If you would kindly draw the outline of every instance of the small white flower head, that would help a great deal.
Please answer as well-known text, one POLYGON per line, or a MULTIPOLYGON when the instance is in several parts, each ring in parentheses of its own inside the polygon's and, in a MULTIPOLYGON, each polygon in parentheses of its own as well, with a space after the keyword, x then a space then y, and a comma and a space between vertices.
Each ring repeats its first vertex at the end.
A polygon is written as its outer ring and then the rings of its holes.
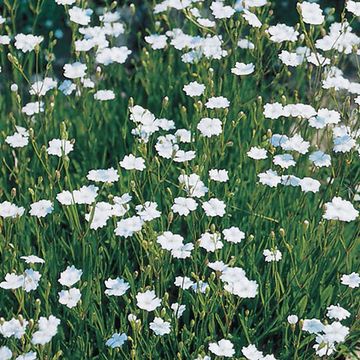
POLYGON ((277 172, 270 169, 266 171, 266 172, 258 174, 259 180, 260 183, 271 187, 277 187, 277 185, 281 182, 281 178, 282 177, 278 176, 277 172))
POLYGON ((125 282, 124 279, 117 277, 118 278, 114 279, 109 278, 109 279, 105 281, 105 286, 108 288, 105 290, 105 294, 109 296, 121 296, 125 294, 130 287, 129 283, 125 282))
POLYGON ((175 278, 174 285, 178 287, 179 287, 184 290, 190 289, 192 285, 193 287, 194 282, 189 278, 185 276, 186 277, 178 276, 175 278))
POLYGON ((319 4, 315 3, 311 3, 306 1, 301 2, 303 3, 298 3, 298 5, 300 9, 302 18, 305 23, 315 25, 319 25, 323 23, 325 19, 319 4))
POLYGON ((6 346, 1 346, 0 349, 0 359, 5 360, 10 360, 12 357, 12 351, 6 346))
POLYGON ((33 203, 30 206, 30 215, 35 216, 39 218, 47 216, 49 214, 51 214, 54 209, 53 204, 50 200, 40 200, 40 201, 33 203))
POLYGON ((313 162, 315 166, 320 167, 327 167, 331 166, 331 156, 319 150, 320 151, 316 151, 311 154, 310 153, 309 160, 313 162))
POLYGON ((158 336, 162 336, 170 333, 171 331, 171 327, 170 322, 167 322, 162 319, 159 317, 155 317, 153 321, 154 322, 151 322, 149 326, 152 331, 158 336))
POLYGON ((320 185, 321 185, 319 181, 315 179, 313 179, 309 177, 304 177, 304 178, 300 180, 299 184, 301 188, 302 191, 306 193, 307 192, 311 192, 315 193, 319 191, 320 185))
POLYGON ((296 315, 289 315, 287 318, 288 323, 292 325, 295 325, 298 321, 298 316, 296 315))
POLYGON ((195 81, 193 81, 186 85, 184 85, 183 90, 186 94, 187 95, 193 97, 197 96, 201 96, 204 93, 205 89, 205 85, 199 83, 195 81))
POLYGON ((356 1, 348 0, 346 4, 346 10, 352 13, 356 16, 359 17, 360 15, 360 2, 356 1))
POLYGON ((164 49, 167 45, 167 37, 166 35, 152 34, 148 36, 143 37, 148 44, 150 44, 152 49, 156 50, 160 49, 164 49))
POLYGON ((59 323, 60 325, 60 320, 54 316, 50 314, 49 318, 41 317, 40 318, 38 322, 38 329, 35 333, 34 331, 31 341, 33 345, 44 345, 49 342, 50 342, 53 337, 57 334, 57 330, 59 323))
POLYGON ((222 217, 225 215, 225 210, 226 206, 224 202, 215 198, 210 199, 210 200, 203 203, 202 206, 207 216, 213 217, 217 216, 222 217))
POLYGON ((207 232, 203 234, 202 234, 199 240, 199 246, 204 249, 208 252, 214 252, 217 250, 221 249, 223 246, 223 242, 221 241, 221 237, 219 233, 211 233, 207 232))
POLYGON ((210 170, 209 171, 209 176, 211 180, 219 182, 226 182, 229 180, 228 171, 224 169, 212 169, 210 170))
POLYGON ((97 100, 102 101, 106 101, 115 99, 115 93, 111 90, 98 90, 94 95, 94 99, 97 100))
POLYGON ((245 233, 242 231, 237 227, 232 226, 232 227, 225 229, 222 232, 226 241, 233 243, 240 243, 245 237, 245 233))
POLYGON ((255 67, 253 63, 246 64, 244 63, 236 62, 235 67, 231 69, 231 72, 234 74, 239 76, 248 75, 253 73, 255 69, 255 67))
POLYGON ((70 141, 66 140, 56 139, 52 139, 54 140, 49 141, 49 145, 46 151, 50 155, 54 155, 60 157, 64 155, 68 155, 72 150, 73 152, 73 145, 70 141))
POLYGON ((359 213, 350 202, 339 197, 334 197, 331 202, 325 203, 325 212, 322 218, 329 220, 336 220, 348 222, 355 220, 358 217, 359 213))
POLYGON ((81 295, 80 290, 75 288, 72 288, 68 290, 61 290, 59 293, 59 302, 64 305, 65 305, 69 308, 72 308, 76 306, 80 300, 81 299, 81 295))
POLYGON ((267 158, 267 153, 266 149, 265 149, 258 147, 251 147, 251 148, 247 153, 247 155, 251 158, 256 160, 265 159, 267 158))
POLYGON ((311 334, 317 334, 322 332, 323 330, 324 332, 324 325, 322 324, 320 320, 314 318, 312 319, 304 319, 303 324, 302 330, 305 331, 309 332, 311 334))
POLYGON ((160 306, 161 306, 161 299, 158 298, 153 290, 148 290, 144 292, 140 292, 136 295, 137 305, 140 309, 145 310, 149 312, 153 311, 160 306))
POLYGON ((235 353, 235 350, 233 344, 230 340, 224 339, 220 340, 220 341, 212 343, 209 344, 209 351, 210 351, 217 356, 224 357, 233 357, 235 353))
POLYGON ((17 356, 15 360, 35 360, 37 359, 37 355, 36 352, 32 351, 25 353, 21 355, 17 356))
POLYGON ((338 305, 332 305, 328 307, 327 308, 327 317, 329 317, 331 319, 335 319, 340 321, 345 319, 349 317, 351 315, 350 312, 338 305))
POLYGON ((113 348, 119 348, 123 346, 128 337, 127 336, 125 333, 115 333, 105 342, 106 346, 113 348))
POLYGON ((25 210, 23 207, 19 207, 14 204, 9 203, 11 202, 5 201, 1 203, 0 204, 0 217, 7 218, 16 218, 21 216, 24 214, 25 210))
POLYGON ((132 154, 128 155, 127 154, 121 162, 120 160, 120 166, 127 170, 135 170, 142 171, 146 168, 145 164, 145 160, 141 157, 136 157, 132 154))
POLYGON ((199 123, 198 122, 197 128, 201 133, 203 136, 208 137, 217 136, 221 134, 222 132, 222 124, 219 118, 202 118, 199 123))
POLYGON ((15 47, 25 53, 30 52, 34 50, 37 45, 38 47, 43 40, 43 36, 35 36, 31 34, 26 35, 21 33, 22 34, 17 34, 15 37, 15 47))
POLYGON ((183 244, 184 239, 181 235, 175 234, 169 231, 165 231, 163 234, 157 237, 157 243, 159 243, 163 249, 165 249, 171 251, 171 250, 180 248, 183 244))
POLYGON ((278 249, 274 249, 268 250, 270 249, 265 249, 263 252, 264 257, 266 262, 277 262, 281 260, 282 258, 282 254, 278 249))
POLYGON ((196 210, 196 209, 198 205, 196 201, 192 198, 178 197, 174 199, 174 203, 171 208, 174 213, 177 213, 182 216, 186 216, 190 214, 190 212, 196 210))
POLYGON ((232 17, 232 16, 235 12, 235 9, 232 7, 224 4, 223 1, 219 0, 218 0, 211 2, 210 8, 214 17, 217 19, 224 19, 232 17))
POLYGON ((251 360, 262 360, 264 357, 263 353, 258 350, 255 345, 251 344, 246 347, 243 347, 241 350, 246 359, 251 360))
POLYGON ((42 264, 45 263, 45 260, 37 256, 33 255, 28 255, 30 256, 22 256, 19 258, 23 260, 28 264, 34 264, 38 263, 42 264))
POLYGON ((65 271, 64 271, 60 274, 59 283, 64 286, 70 287, 72 286, 80 280, 83 273, 83 271, 78 269, 77 270, 73 264, 72 266, 68 266, 65 271))
POLYGON ((27 131, 26 130, 23 132, 16 131, 14 134, 6 137, 5 142, 14 148, 21 148, 27 145, 28 145, 29 140, 28 139, 29 136, 27 131))
POLYGON ((17 289, 23 287, 24 283, 24 275, 17 275, 14 273, 7 273, 5 277, 5 281, 1 282, 0 284, 0 288, 7 290, 12 289, 12 290, 17 289))
POLYGON ((179 319, 182 315, 186 309, 186 305, 181 305, 178 303, 173 303, 171 306, 172 311, 173 309, 174 315, 175 317, 179 319))
POLYGON ((112 183, 118 181, 119 177, 117 170, 116 170, 112 167, 108 169, 106 169, 90 170, 87 175, 87 179, 92 181, 99 182, 108 183, 112 183))
POLYGON ((261 21, 258 18, 255 14, 245 9, 242 13, 242 15, 244 18, 249 24, 251 26, 255 28, 260 28, 262 25, 261 21))
POLYGON ((87 67, 86 64, 83 64, 79 62, 74 62, 76 63, 69 64, 65 64, 63 68, 64 68, 64 76, 70 79, 72 79, 83 78, 86 74, 87 67))
POLYGON ((124 238, 130 237, 135 233, 141 231, 142 227, 144 223, 140 216, 133 216, 133 217, 122 219, 118 222, 117 221, 117 226, 115 230, 115 235, 126 237, 124 238))
POLYGON ((228 99, 222 96, 218 96, 220 97, 213 97, 209 98, 205 105, 207 108, 211 109, 228 108, 230 105, 230 103, 228 99))
POLYGON ((290 154, 278 154, 280 155, 275 155, 273 159, 273 163, 276 165, 278 165, 282 168, 284 169, 288 169, 290 167, 295 165, 296 163, 292 155, 290 154))
POLYGON ((341 284, 345 285, 351 288, 356 288, 360 286, 360 275, 357 273, 353 272, 350 274, 346 274, 342 275, 341 280, 341 284))
POLYGON ((89 24, 91 19, 91 16, 93 12, 93 10, 89 9, 82 9, 78 7, 74 6, 73 7, 69 9, 69 12, 70 20, 75 23, 80 25, 85 26, 89 24))

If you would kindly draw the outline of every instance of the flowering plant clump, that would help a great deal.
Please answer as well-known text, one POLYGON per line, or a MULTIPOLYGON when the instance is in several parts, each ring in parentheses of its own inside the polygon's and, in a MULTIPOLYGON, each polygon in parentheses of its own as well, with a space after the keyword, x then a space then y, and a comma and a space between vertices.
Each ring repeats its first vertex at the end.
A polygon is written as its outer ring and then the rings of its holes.
POLYGON ((0 7, 1 148, 0 207, 0 360, 91 359, 281 360, 346 359, 359 356, 360 147, 360 2, 348 0, 332 9, 333 1, 227 0, 88 1, 72 0, 5 0, 0 7))

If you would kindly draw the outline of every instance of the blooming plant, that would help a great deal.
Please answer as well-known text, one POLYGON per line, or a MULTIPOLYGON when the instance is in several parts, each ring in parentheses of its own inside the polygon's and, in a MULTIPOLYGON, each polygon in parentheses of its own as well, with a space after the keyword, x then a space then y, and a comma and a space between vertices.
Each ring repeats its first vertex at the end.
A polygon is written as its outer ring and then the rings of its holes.
POLYGON ((1 127, 0 208, 0 360, 89 359, 206 359, 273 360, 346 359, 359 356, 359 301, 360 101, 360 2, 349 0, 333 9, 331 1, 289 1, 288 18, 282 20, 281 9, 288 3, 278 0, 173 0, 108 2, 71 0, 4 0, 0 5, 1 127))

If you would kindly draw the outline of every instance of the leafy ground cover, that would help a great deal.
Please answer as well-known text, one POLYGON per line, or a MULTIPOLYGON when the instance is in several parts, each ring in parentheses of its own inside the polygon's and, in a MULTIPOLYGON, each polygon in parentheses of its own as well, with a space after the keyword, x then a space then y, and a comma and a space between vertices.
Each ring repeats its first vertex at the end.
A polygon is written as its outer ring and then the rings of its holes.
POLYGON ((174 0, 137 2, 99 3, 74 0, 4 0, 1 5, 0 32, 1 67, 0 122, 1 161, 0 176, 0 360, 69 359, 267 359, 344 359, 356 355, 359 345, 359 212, 360 188, 359 107, 360 103, 358 18, 360 14, 360 2, 352 1, 332 9, 331 2, 298 2, 289 7, 289 23, 281 12, 282 2, 261 0, 229 1, 174 0))

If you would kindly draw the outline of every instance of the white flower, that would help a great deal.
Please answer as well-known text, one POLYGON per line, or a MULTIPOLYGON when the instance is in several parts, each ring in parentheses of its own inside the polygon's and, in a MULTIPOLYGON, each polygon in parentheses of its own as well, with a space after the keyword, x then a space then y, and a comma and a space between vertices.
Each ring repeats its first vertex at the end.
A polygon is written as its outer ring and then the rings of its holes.
POLYGON ((5 142, 14 148, 19 148, 23 147, 27 145, 29 141, 28 138, 28 134, 24 135, 18 132, 13 133, 15 134, 6 137, 5 142))
POLYGON ((117 277, 118 278, 114 279, 109 278, 109 279, 105 281, 105 286, 108 288, 105 290, 105 294, 111 296, 121 296, 125 294, 126 292, 130 287, 129 283, 125 282, 124 279, 117 277))
POLYGON ((90 170, 87 175, 87 179, 92 181, 99 182, 110 183, 118 181, 119 177, 117 170, 116 170, 112 167, 108 169, 106 169, 90 170))
POLYGON ((207 232, 203 234, 202 234, 199 240, 199 246, 203 248, 207 251, 209 252, 213 252, 223 247, 223 243, 222 243, 220 234, 218 233, 211 233, 207 232))
POLYGON ((231 69, 231 72, 234 74, 239 76, 244 75, 248 75, 254 72, 255 68, 254 64, 250 63, 248 64, 237 62, 236 61, 235 67, 231 69))
POLYGON ((36 102, 30 102, 25 105, 22 109, 22 112, 29 116, 31 116, 39 113, 44 111, 44 104, 42 101, 38 101, 36 102))
POLYGON ((258 351, 255 345, 251 344, 246 347, 243 347, 241 350, 246 359, 251 360, 262 360, 264 357, 262 352, 258 351))
POLYGON ((77 1, 75 0, 55 0, 56 3, 60 5, 71 5, 75 3, 77 1))
POLYGON ((196 174, 187 175, 183 174, 185 175, 180 175, 178 179, 179 179, 180 184, 184 185, 185 190, 188 194, 189 196, 193 197, 197 197, 199 198, 205 195, 208 191, 208 189, 201 180, 199 176, 196 174))
POLYGON ((213 97, 209 98, 207 102, 205 104, 206 107, 210 109, 224 108, 228 108, 230 104, 229 100, 227 98, 220 96, 218 97, 213 97))
POLYGON ((65 305, 69 308, 71 308, 75 307, 80 300, 81 296, 80 290, 75 288, 72 288, 68 290, 61 290, 59 293, 59 302, 64 305, 65 305))
POLYGON ((300 8, 302 17, 304 22, 308 24, 319 25, 323 23, 324 21, 324 16, 321 9, 319 4, 307 2, 308 1, 304 1, 301 3, 297 3, 300 8))
POLYGON ((278 249, 274 249, 268 250, 270 249, 265 249, 263 252, 264 257, 266 262, 271 262, 275 261, 276 262, 281 260, 282 258, 282 254, 278 249))
POLYGON ((81 78, 85 76, 86 74, 87 67, 86 64, 83 64, 79 62, 74 62, 76 63, 69 64, 65 64, 63 68, 64 68, 64 76, 71 79, 81 78))
POLYGON ((26 35, 21 33, 22 34, 17 34, 15 37, 15 47, 25 53, 28 52, 33 51, 37 45, 38 46, 43 41, 43 37, 41 36, 35 36, 31 34, 26 35))
POLYGON ((86 26, 87 25, 90 23, 91 18, 90 18, 93 12, 91 9, 82 9, 78 7, 74 6, 68 10, 70 11, 69 12, 70 20, 80 25, 86 26))
POLYGON ((286 24, 277 24, 277 25, 269 27, 268 32, 270 35, 270 40, 274 42, 279 43, 286 41, 294 42, 298 39, 299 32, 294 29, 293 27, 285 25, 286 24))
POLYGON ((176 249, 182 246, 183 244, 184 239, 181 235, 175 234, 169 231, 165 231, 163 234, 157 237, 157 243, 159 243, 163 249, 169 250, 176 249))
POLYGON ((117 348, 122 347, 123 343, 124 344, 128 337, 127 336, 125 333, 119 334, 121 333, 115 333, 105 342, 106 346, 113 348, 117 348))
POLYGON ((23 289, 27 292, 29 292, 37 289, 41 275, 38 271, 35 271, 31 269, 27 269, 24 273, 24 278, 23 289))
POLYGON ((275 187, 281 182, 281 178, 282 177, 278 176, 277 172, 270 169, 266 171, 266 172, 258 174, 259 180, 260 183, 271 187, 275 187))
POLYGON ((310 143, 304 140, 301 135, 297 134, 296 133, 293 137, 289 138, 279 145, 285 150, 288 151, 296 151, 302 154, 308 153, 308 149, 310 145, 310 143))
POLYGON ((166 35, 152 34, 148 36, 146 36, 144 37, 145 41, 149 44, 151 45, 152 49, 156 50, 165 48, 167 44, 167 37, 166 35))
POLYGON ((325 212, 322 218, 329 220, 336 220, 348 222, 355 220, 358 217, 359 213, 353 206, 350 202, 339 197, 334 197, 331 202, 325 203, 325 212))
POLYGON ((12 357, 12 352, 9 348, 5 346, 1 346, 0 349, 0 359, 5 360, 10 360, 12 357))
POLYGON ((153 290, 148 290, 142 293, 140 292, 136 295, 137 305, 140 309, 148 311, 153 311, 158 307, 161 305, 161 299, 158 298, 153 290))
POLYGON ((351 288, 355 288, 359 287, 360 283, 360 277, 358 273, 353 272, 350 274, 346 274, 342 275, 341 279, 341 283, 344 285, 346 285, 351 288))
POLYGON ((82 270, 76 269, 74 265, 70 266, 68 266, 65 271, 64 271, 60 274, 59 283, 64 286, 70 287, 79 281, 83 273, 82 270))
POLYGON ((6 290, 10 289, 14 290, 24 286, 24 275, 17 275, 14 273, 7 273, 5 277, 5 281, 1 282, 0 284, 0 288, 6 289, 6 290))
POLYGON ((28 256, 21 256, 20 259, 24 260, 27 264, 32 263, 30 264, 41 263, 41 264, 45 263, 45 260, 41 258, 34 255, 30 255, 28 256))
POLYGON ((326 341, 330 343, 339 343, 344 342, 346 337, 349 333, 349 328, 343 325, 339 322, 336 321, 332 323, 324 326, 324 331, 323 329, 324 334, 323 336, 326 341))
POLYGON ((12 319, 8 321, 4 321, 0 326, 0 334, 6 338, 9 338, 13 336, 18 339, 21 339, 22 336, 24 336, 28 323, 29 322, 24 319, 20 320, 16 318, 12 318, 12 319))
POLYGON ((127 154, 121 162, 120 160, 120 166, 128 170, 137 170, 141 171, 145 169, 146 168, 145 164, 145 160, 141 157, 136 157, 132 154, 128 155, 127 154))
POLYGON ((224 169, 212 169, 210 170, 209 171, 209 176, 211 180, 219 182, 226 182, 229 180, 228 171, 224 169))
POLYGON ((133 51, 129 50, 126 46, 122 46, 120 47, 116 47, 100 49, 97 53, 96 56, 96 62, 102 64, 106 66, 113 63, 117 63, 121 64, 125 63, 128 57, 132 52, 133 51))
POLYGON ((218 1, 213 1, 210 6, 212 13, 216 19, 222 19, 229 18, 235 13, 235 9, 230 6, 224 5, 224 3, 220 0, 216 0, 218 1))
POLYGON ((57 81, 49 77, 46 77, 42 80, 36 81, 36 82, 32 84, 29 93, 32 95, 42 96, 46 95, 46 93, 57 86, 57 81))
POLYGON ((310 332, 308 333, 312 334, 316 334, 321 332, 324 330, 324 326, 319 319, 304 319, 302 329, 304 331, 310 332))
POLYGON ((245 233, 242 231, 237 227, 232 226, 232 227, 225 229, 222 232, 226 241, 233 243, 240 243, 245 237, 245 233))
POLYGON ((309 157, 309 158, 314 164, 315 165, 319 167, 326 167, 331 166, 331 159, 330 155, 323 153, 325 152, 319 151, 314 151, 309 157))
POLYGON ((111 100, 115 99, 115 93, 111 90, 99 90, 94 94, 94 98, 95 100, 104 101, 111 100))
POLYGON ((261 148, 257 147, 252 147, 247 153, 247 155, 251 158, 256 160, 265 159, 267 158, 267 153, 266 149, 261 148))
POLYGON ((352 13, 356 16, 359 17, 360 15, 360 2, 356 1, 348 0, 346 4, 346 10, 352 13))
POLYGON ((293 325, 297 323, 298 321, 298 316, 296 315, 289 315, 287 318, 287 320, 289 324, 293 324, 293 325))
POLYGON ((186 305, 181 305, 177 303, 173 303, 171 306, 172 311, 173 309, 174 315, 175 317, 179 319, 182 315, 186 309, 186 305))
POLYGON ((343 320, 347 318, 351 315, 347 310, 338 305, 332 305, 328 307, 327 308, 327 315, 330 319, 343 320))
POLYGON ((199 123, 198 122, 197 128, 201 133, 203 136, 208 137, 220 135, 222 131, 222 124, 219 118, 202 118, 199 123))
POLYGON ((207 216, 212 216, 210 217, 218 216, 223 217, 225 214, 225 210, 226 206, 224 202, 215 198, 213 198, 208 201, 203 203, 202 206, 207 216))
POLYGON ((50 141, 49 140, 49 145, 46 151, 50 155, 54 155, 60 157, 61 157, 68 154, 72 151, 73 151, 73 145, 70 141, 66 140, 54 139, 50 141))
POLYGON ((31 351, 26 353, 25 353, 21 355, 17 356, 15 360, 35 360, 37 359, 37 355, 36 352, 31 351))
POLYGON ((0 204, 0 217, 7 218, 14 218, 22 216, 24 214, 25 210, 23 207, 19 207, 14 204, 9 203, 11 202, 5 201, 1 203, 0 204))
POLYGON ((284 168, 286 169, 290 167, 295 165, 296 163, 294 160, 293 156, 290 154, 281 154, 279 155, 275 155, 273 159, 273 163, 276 165, 278 165, 282 168, 284 168))
POLYGON ((252 27, 259 28, 263 25, 262 24, 256 15, 245 9, 242 14, 242 15, 245 19, 252 27))
POLYGON ((210 343, 209 346, 209 351, 210 351, 214 354, 221 357, 233 357, 235 353, 234 347, 231 341, 224 339, 223 339, 215 343, 210 343))
POLYGON ((199 83, 195 81, 193 81, 186 85, 184 85, 183 90, 188 96, 199 96, 203 94, 205 90, 205 85, 199 83))
POLYGON ((174 199, 174 203, 171 208, 174 213, 178 213, 180 215, 186 216, 190 214, 190 212, 196 210, 196 209, 198 205, 197 203, 194 199, 190 198, 178 197, 174 199))
POLYGON ((50 342, 53 337, 57 334, 57 330, 59 323, 60 325, 60 320, 52 315, 48 316, 50 318, 40 317, 38 324, 39 328, 33 335, 31 340, 32 344, 36 345, 41 344, 39 345, 44 345, 49 342, 50 342))
POLYGON ((115 234, 119 236, 122 236, 126 238, 131 236, 135 233, 141 231, 144 221, 138 216, 134 216, 129 218, 123 219, 118 222, 117 221, 117 226, 115 230, 115 234))
POLYGON ((303 192, 311 192, 315 193, 319 191, 320 185, 321 185, 319 181, 315 179, 313 179, 309 177, 305 177, 299 181, 299 184, 303 192))
POLYGON ((30 215, 35 216, 39 218, 44 217, 47 215, 52 213, 53 209, 54 209, 53 204, 50 200, 40 200, 40 201, 33 203, 30 206, 30 215))
POLYGON ((181 288, 181 289, 185 290, 190 288, 194 284, 191 280, 191 279, 185 276, 186 277, 183 277, 179 276, 175 278, 175 280, 174 285, 181 288))
POLYGON ((154 331, 155 335, 162 336, 171 332, 171 327, 170 323, 165 321, 162 319, 158 317, 155 317, 153 321, 154 322, 151 322, 149 326, 152 331, 154 331))

